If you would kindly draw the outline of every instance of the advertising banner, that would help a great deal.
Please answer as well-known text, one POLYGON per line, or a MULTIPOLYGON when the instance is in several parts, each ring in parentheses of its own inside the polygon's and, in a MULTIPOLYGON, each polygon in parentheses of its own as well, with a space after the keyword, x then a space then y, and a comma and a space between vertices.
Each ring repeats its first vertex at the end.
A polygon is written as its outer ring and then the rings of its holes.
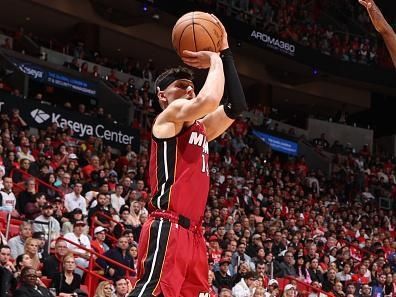
POLYGON ((121 149, 125 148, 126 145, 132 145, 133 150, 139 152, 139 130, 120 125, 116 125, 105 120, 87 116, 74 112, 60 108, 53 107, 49 105, 36 102, 33 100, 20 98, 4 93, 0 93, 0 112, 9 112, 15 108, 19 109, 21 117, 30 127, 34 127, 39 129, 43 129, 55 123, 60 128, 70 128, 73 132, 73 137, 80 139, 86 139, 91 136, 98 137, 102 139, 105 144, 121 149))
POLYGON ((8 56, 8 58, 18 69, 31 78, 35 80, 43 83, 47 83, 55 86, 60 87, 84 94, 90 96, 95 97, 97 92, 97 88, 96 83, 85 80, 78 78, 72 76, 58 71, 54 71, 35 64, 30 62, 20 60, 13 57, 8 56))
POLYGON ((260 45, 288 55, 290 56, 294 56, 296 51, 296 46, 293 44, 289 42, 279 39, 276 37, 270 35, 263 32, 257 31, 253 29, 252 31, 251 29, 250 37, 247 38, 253 41, 254 41, 260 45))
POLYGON ((270 146, 272 150, 288 154, 288 155, 297 156, 298 152, 298 146, 297 142, 292 141, 282 138, 265 133, 255 130, 253 130, 253 134, 259 138, 264 142, 270 146))

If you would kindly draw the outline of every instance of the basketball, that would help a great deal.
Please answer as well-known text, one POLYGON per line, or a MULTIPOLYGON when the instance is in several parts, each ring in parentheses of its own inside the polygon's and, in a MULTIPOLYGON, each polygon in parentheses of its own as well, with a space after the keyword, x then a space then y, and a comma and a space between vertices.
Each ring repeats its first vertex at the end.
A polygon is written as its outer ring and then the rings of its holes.
POLYGON ((179 18, 173 28, 172 35, 172 44, 178 55, 180 56, 184 50, 195 51, 208 51, 219 52, 223 35, 223 31, 221 26, 215 18, 208 13, 198 11, 194 11, 186 14, 179 18))

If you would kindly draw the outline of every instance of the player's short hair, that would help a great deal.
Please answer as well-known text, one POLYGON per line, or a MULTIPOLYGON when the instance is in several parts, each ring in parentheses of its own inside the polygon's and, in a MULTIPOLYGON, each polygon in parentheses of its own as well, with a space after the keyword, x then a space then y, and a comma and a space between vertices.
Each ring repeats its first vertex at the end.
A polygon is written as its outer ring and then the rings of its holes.
POLYGON ((180 66, 179 67, 167 69, 163 73, 158 76, 155 82, 155 89, 158 93, 158 89, 163 90, 167 88, 170 84, 177 80, 184 79, 191 80, 192 82, 193 78, 194 80, 193 73, 190 69, 180 66))

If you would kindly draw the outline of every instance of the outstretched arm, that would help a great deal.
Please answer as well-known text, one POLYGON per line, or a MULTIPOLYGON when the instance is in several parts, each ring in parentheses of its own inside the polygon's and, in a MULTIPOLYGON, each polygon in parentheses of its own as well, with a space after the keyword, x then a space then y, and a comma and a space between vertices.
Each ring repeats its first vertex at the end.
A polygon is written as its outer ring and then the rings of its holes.
POLYGON ((156 123, 164 122, 181 123, 195 120, 201 118, 209 113, 214 111, 219 104, 224 92, 224 74, 222 61, 217 53, 205 51, 196 52, 184 51, 184 56, 196 61, 202 66, 199 68, 209 68, 208 74, 205 82, 202 88, 195 98, 189 100, 187 99, 179 99, 172 102, 159 116, 156 123))
POLYGON ((396 68, 396 35, 394 31, 384 17, 382 13, 378 7, 373 0, 358 0, 360 4, 366 8, 370 17, 371 21, 375 28, 382 36, 390 54, 394 65, 396 68))
MULTIPOLYGON (((229 128, 236 118, 238 118, 247 108, 245 97, 234 62, 231 50, 229 49, 227 32, 221 22, 213 15, 212 15, 216 20, 218 24, 222 27, 223 34, 222 43, 220 49, 220 56, 223 62, 223 66, 225 78, 225 88, 227 92, 224 102, 224 105, 220 105, 214 112, 210 113, 203 118, 202 121, 205 126, 208 140, 210 141, 216 138, 229 128)), ((183 61, 187 64, 193 67, 199 68, 200 65, 193 59, 189 59, 183 58, 183 61)))

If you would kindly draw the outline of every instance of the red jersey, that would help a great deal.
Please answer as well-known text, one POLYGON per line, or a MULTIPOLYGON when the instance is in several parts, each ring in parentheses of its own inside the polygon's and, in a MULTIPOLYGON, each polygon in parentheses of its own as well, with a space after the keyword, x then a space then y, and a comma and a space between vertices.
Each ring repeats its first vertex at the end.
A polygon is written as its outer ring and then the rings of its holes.
POLYGON ((205 208, 209 191, 208 144, 204 125, 200 121, 196 121, 193 125, 182 130, 179 134, 174 137, 163 139, 159 139, 152 136, 150 164, 149 172, 152 197, 149 205, 150 209, 168 210, 184 216, 196 223, 201 221, 205 208))

